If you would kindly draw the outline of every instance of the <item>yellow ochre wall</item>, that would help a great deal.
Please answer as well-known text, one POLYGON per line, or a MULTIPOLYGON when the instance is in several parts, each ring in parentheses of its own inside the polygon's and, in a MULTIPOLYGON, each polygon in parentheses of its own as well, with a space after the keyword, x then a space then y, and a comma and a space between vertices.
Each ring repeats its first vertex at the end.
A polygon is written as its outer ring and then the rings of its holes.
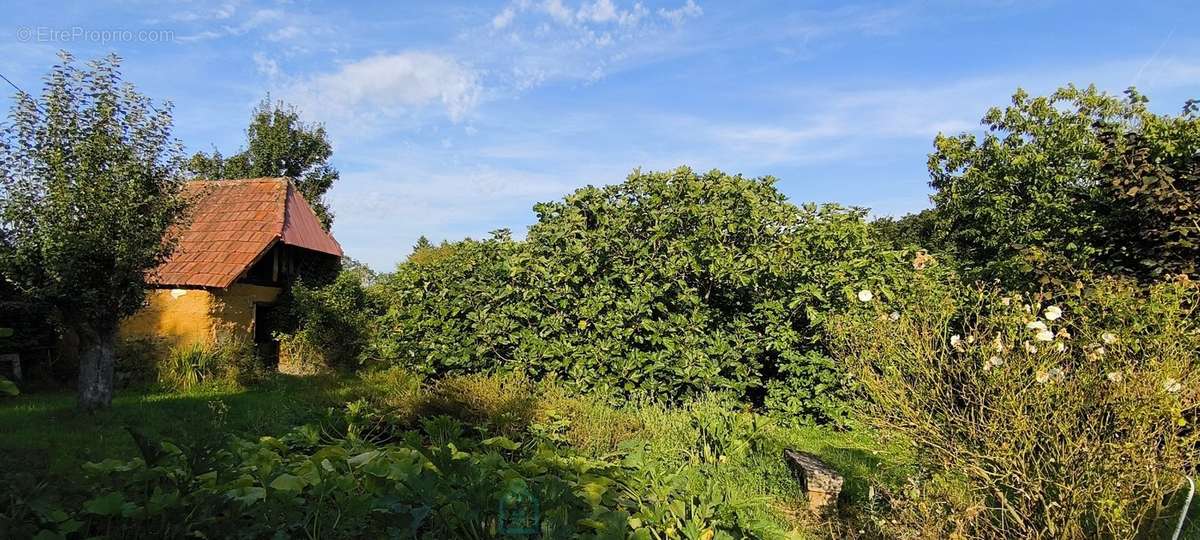
POLYGON ((280 288, 243 284, 235 284, 227 289, 221 290, 187 289, 154 289, 147 291, 147 306, 122 322, 119 331, 120 338, 153 338, 160 339, 173 346, 185 346, 198 343, 205 344, 213 343, 218 336, 253 341, 254 303, 270 303, 276 300, 280 292, 280 288))

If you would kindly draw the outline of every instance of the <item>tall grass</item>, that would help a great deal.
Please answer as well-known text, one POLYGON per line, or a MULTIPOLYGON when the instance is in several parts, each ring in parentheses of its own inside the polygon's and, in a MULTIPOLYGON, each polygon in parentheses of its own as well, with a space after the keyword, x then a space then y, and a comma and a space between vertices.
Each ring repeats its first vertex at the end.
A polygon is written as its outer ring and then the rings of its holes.
POLYGON ((428 428, 427 423, 473 426, 489 436, 503 435, 527 445, 547 444, 595 459, 622 457, 627 465, 649 471, 652 480, 635 496, 647 506, 669 505, 672 497, 694 497, 714 506, 711 511, 737 514, 739 522, 752 522, 780 537, 790 534, 844 538, 857 536, 858 527, 841 526, 809 514, 801 487, 782 457, 785 447, 815 453, 849 477, 843 508, 849 511, 868 500, 872 485, 897 486, 902 454, 893 447, 879 445, 868 429, 851 432, 811 426, 801 427, 747 410, 728 395, 708 394, 678 406, 642 401, 615 408, 602 396, 576 394, 553 381, 532 381, 519 375, 505 374, 451 376, 427 383, 399 368, 364 374, 363 400, 388 412, 400 431, 428 428))
POLYGON ((265 373, 265 367, 258 361, 252 346, 244 341, 229 339, 222 339, 212 344, 198 343, 172 348, 158 368, 158 381, 165 388, 176 391, 187 392, 211 384, 235 386, 258 379, 265 373))

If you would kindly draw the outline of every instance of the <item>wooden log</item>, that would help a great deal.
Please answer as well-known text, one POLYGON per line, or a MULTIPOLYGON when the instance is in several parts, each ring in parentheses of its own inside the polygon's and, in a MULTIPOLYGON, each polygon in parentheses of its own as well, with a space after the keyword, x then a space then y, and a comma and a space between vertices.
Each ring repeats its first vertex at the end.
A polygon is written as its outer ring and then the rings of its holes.
POLYGON ((834 508, 843 485, 843 477, 815 456, 809 453, 785 448, 784 457, 798 478, 805 491, 810 510, 817 514, 821 514, 834 508))

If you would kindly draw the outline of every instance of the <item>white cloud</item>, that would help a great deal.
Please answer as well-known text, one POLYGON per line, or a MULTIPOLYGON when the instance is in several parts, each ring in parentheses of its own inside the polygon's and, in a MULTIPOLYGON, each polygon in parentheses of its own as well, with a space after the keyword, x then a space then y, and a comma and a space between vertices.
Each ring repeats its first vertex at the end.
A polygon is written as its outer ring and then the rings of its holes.
MULTIPOLYGON (((214 27, 203 30, 196 33, 179 37, 177 41, 186 42, 202 41, 230 36, 241 36, 278 22, 289 20, 289 14, 283 11, 275 9, 257 9, 241 17, 235 25, 227 22, 221 22, 214 27)), ((221 16, 207 18, 223 21, 231 19, 236 10, 236 4, 231 4, 226 7, 230 10, 226 15, 223 11, 221 16)), ((276 31, 265 33, 269 36, 276 31)), ((200 18, 199 21, 204 21, 206 18, 200 18)))
POLYGON ((170 16, 171 20, 179 22, 188 22, 204 20, 222 20, 231 18, 236 13, 241 1, 229 1, 222 3, 215 8, 197 11, 181 11, 174 13, 170 16))
POLYGON ((516 15, 516 11, 514 7, 510 5, 505 7, 503 10, 492 19, 492 26, 496 29, 502 29, 511 24, 516 15))
POLYGON ((288 25, 271 32, 267 35, 267 39, 271 41, 288 41, 302 36, 305 34, 305 30, 299 26, 295 25, 288 25))
POLYGON ((577 15, 579 19, 588 20, 599 23, 612 21, 617 19, 617 11, 611 0, 597 0, 590 5, 586 3, 580 7, 577 15))
POLYGON ((318 116, 322 120, 350 121, 349 129, 368 128, 379 121, 416 113, 431 107, 440 108, 454 122, 460 121, 479 102, 480 86, 477 74, 471 69, 450 56, 427 52, 404 52, 369 57, 343 66, 334 72, 317 75, 303 80, 290 82, 288 86, 301 109, 318 116))
POLYGON ((700 15, 700 9, 692 0, 669 12, 672 19, 653 18, 643 3, 614 0, 586 0, 577 3, 565 0, 513 0, 496 13, 482 31, 465 32, 463 40, 469 55, 488 67, 499 91, 520 92, 554 80, 596 81, 619 69, 667 56, 684 49, 680 29, 682 20, 700 15), (488 42, 487 48, 480 48, 479 42, 488 42))
POLYGON ((274 80, 279 78, 281 74, 280 68, 277 62, 262 52, 255 52, 253 58, 257 71, 268 78, 268 80, 274 80))
POLYGON ((703 14, 703 9, 692 0, 687 0, 686 4, 674 9, 659 8, 658 15, 676 25, 683 23, 686 19, 698 17, 703 14))
POLYGON ((560 23, 569 23, 572 19, 572 12, 563 4, 561 0, 545 0, 541 7, 542 10, 560 23))

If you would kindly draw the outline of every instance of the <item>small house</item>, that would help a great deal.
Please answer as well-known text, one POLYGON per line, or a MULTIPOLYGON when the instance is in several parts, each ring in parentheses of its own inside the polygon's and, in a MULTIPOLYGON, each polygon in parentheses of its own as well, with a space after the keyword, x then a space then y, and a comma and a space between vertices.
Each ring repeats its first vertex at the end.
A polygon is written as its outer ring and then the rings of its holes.
POLYGON ((122 322, 119 333, 122 338, 151 338, 172 346, 206 345, 227 338, 268 346, 271 342, 270 313, 286 283, 307 268, 336 267, 343 253, 337 241, 324 229, 313 210, 291 182, 283 177, 254 179, 189 182, 184 191, 194 200, 189 222, 177 233, 178 242, 171 256, 148 276, 149 289, 143 309, 122 322))

